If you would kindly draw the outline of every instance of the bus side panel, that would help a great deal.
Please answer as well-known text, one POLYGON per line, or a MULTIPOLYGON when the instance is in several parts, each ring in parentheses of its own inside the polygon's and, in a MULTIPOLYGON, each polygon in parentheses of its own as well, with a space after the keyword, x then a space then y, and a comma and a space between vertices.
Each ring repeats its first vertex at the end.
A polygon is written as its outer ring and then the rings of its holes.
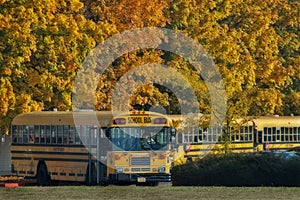
POLYGON ((88 159, 88 153, 84 147, 80 148, 74 148, 52 147, 48 147, 47 151, 43 151, 44 146, 25 146, 18 145, 16 146, 12 146, 12 162, 14 171, 17 175, 29 177, 36 177, 38 163, 41 162, 45 163, 49 174, 52 180, 77 181, 85 181, 88 159))

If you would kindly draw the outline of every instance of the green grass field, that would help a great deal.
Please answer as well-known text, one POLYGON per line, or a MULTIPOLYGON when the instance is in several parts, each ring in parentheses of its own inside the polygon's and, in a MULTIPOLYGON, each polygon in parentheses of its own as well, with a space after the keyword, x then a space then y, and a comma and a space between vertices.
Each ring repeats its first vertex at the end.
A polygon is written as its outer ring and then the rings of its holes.
POLYGON ((125 186, 92 187, 80 186, 61 186, 59 187, 29 187, 7 188, 0 188, 0 199, 6 200, 11 199, 27 199, 31 200, 44 199, 105 199, 140 199, 145 200, 168 199, 172 200, 183 199, 257 199, 300 199, 300 188, 290 187, 173 187, 169 186, 157 187, 147 187, 125 186))

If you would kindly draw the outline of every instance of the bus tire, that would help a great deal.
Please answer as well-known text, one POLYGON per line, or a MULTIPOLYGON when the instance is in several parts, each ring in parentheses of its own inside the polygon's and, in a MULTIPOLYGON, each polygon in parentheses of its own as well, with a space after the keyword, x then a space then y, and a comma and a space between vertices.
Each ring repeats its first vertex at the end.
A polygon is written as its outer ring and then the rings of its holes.
POLYGON ((97 183, 97 177, 96 168, 94 164, 92 164, 91 167, 91 181, 89 178, 89 165, 87 168, 86 173, 85 184, 90 186, 92 185, 96 185, 97 183))
POLYGON ((45 164, 41 164, 38 166, 37 175, 37 185, 40 186, 49 186, 51 182, 51 179, 49 175, 45 164))

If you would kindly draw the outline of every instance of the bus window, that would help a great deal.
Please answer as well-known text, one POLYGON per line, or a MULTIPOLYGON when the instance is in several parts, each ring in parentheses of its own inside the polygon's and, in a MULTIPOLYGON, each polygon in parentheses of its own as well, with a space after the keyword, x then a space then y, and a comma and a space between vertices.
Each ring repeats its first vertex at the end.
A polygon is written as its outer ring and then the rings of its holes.
POLYGON ((96 126, 92 126, 88 128, 91 130, 89 130, 91 133, 91 143, 92 145, 96 145, 97 140, 97 136, 98 128, 96 126))
POLYGON ((183 135, 180 131, 177 135, 178 139, 177 140, 179 144, 182 144, 183 142, 183 135))
POLYGON ((229 127, 231 128, 226 129, 228 132, 228 129, 231 136, 231 141, 234 142, 235 140, 235 132, 233 127, 229 127))
POLYGON ((79 134, 80 132, 80 126, 76 126, 75 132, 76 130, 75 135, 75 144, 82 144, 81 141, 79 134))
POLYGON ((286 127, 285 130, 285 141, 288 142, 289 140, 289 134, 288 136, 289 132, 288 130, 290 129, 286 127))
POLYGON ((213 133, 214 135, 213 129, 214 128, 210 127, 209 126, 207 134, 208 138, 208 142, 213 142, 213 133))
POLYGON ((268 140, 266 141, 272 141, 272 129, 270 128, 267 129, 268 133, 267 131, 268 136, 268 140))
POLYGON ((207 141, 207 136, 208 132, 207 128, 204 128, 202 134, 203 132, 203 141, 207 141))
POLYGON ((63 126, 59 125, 58 127, 57 125, 57 144, 62 144, 63 136, 63 126))
POLYGON ((36 143, 40 143, 40 126, 36 125, 34 127, 34 142, 36 143))
POLYGON ((69 135, 69 126, 65 125, 64 127, 63 125, 63 143, 66 144, 68 143, 69 135))
POLYGON ((41 126, 40 129, 40 143, 43 144, 45 143, 45 126, 41 126))
POLYGON ((272 132, 271 130, 272 134, 272 141, 276 141, 276 127, 272 127, 272 132))
POLYGON ((28 125, 29 134, 29 138, 28 136, 29 143, 34 143, 34 126, 30 125, 29 127, 28 125))
POLYGON ((267 128, 264 128, 263 133, 264 139, 263 137, 264 141, 268 141, 267 138, 268 133, 267 132, 267 128))
POLYGON ((28 143, 28 126, 23 126, 23 143, 28 143))
POLYGON ((51 142, 52 144, 56 144, 57 142, 57 126, 52 125, 51 128, 51 142))
POLYGON ((80 134, 79 132, 80 136, 81 143, 86 144, 88 144, 88 139, 87 134, 88 136, 87 127, 86 126, 82 126, 81 124, 80 129, 80 134))
POLYGON ((50 144, 51 140, 50 141, 51 135, 51 133, 50 126, 45 126, 46 134, 46 143, 49 144, 50 144))
POLYGON ((202 142, 203 140, 203 133, 202 128, 199 128, 198 138, 199 142, 202 142))
POLYGON ((283 143, 284 139, 284 129, 285 128, 281 127, 281 140, 283 143))
POLYGON ((252 141, 253 140, 252 135, 253 137, 253 126, 249 126, 249 133, 248 131, 249 135, 249 141, 252 141))
POLYGON ((239 133, 238 132, 240 141, 244 141, 245 139, 244 135, 245 133, 244 127, 241 127, 239 133))
POLYGON ((12 128, 12 143, 17 143, 18 131, 18 127, 15 125, 13 125, 12 128))
POLYGON ((213 127, 213 131, 214 129, 213 134, 213 141, 215 142, 219 140, 220 132, 219 133, 219 128, 217 127, 213 127))
POLYGON ((69 144, 74 144, 75 142, 75 136, 77 135, 76 132, 76 128, 74 127, 70 127, 70 133, 69 140, 69 144))
POLYGON ((18 138, 17 143, 20 143, 18 144, 23 143, 23 130, 22 126, 18 126, 18 138))
POLYGON ((280 139, 280 129, 278 127, 276 130, 276 141, 280 141, 281 137, 280 139))

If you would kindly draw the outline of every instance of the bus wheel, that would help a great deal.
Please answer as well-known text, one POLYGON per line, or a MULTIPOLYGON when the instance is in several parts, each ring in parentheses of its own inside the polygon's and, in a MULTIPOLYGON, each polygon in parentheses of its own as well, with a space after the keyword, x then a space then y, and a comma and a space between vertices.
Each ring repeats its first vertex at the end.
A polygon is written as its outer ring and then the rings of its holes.
POLYGON ((96 169, 94 164, 92 164, 91 167, 91 174, 89 171, 89 165, 87 168, 86 173, 85 184, 91 186, 91 185, 95 185, 97 184, 97 180, 96 169), (91 176, 91 177, 88 176, 92 175, 91 176))
POLYGON ((37 171, 37 185, 40 186, 49 186, 51 181, 51 179, 47 171, 46 165, 44 164, 40 164, 37 171))

